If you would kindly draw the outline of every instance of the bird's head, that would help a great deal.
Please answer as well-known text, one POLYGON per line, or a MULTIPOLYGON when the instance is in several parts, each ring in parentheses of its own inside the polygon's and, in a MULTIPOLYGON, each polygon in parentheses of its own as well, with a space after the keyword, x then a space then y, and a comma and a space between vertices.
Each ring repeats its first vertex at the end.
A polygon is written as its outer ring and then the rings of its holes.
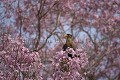
POLYGON ((64 36, 66 39, 70 39, 68 38, 73 39, 73 36, 71 34, 67 34, 64 36))
POLYGON ((68 43, 72 43, 73 41, 73 36, 71 34, 67 34, 64 36, 66 39, 67 44, 68 43))

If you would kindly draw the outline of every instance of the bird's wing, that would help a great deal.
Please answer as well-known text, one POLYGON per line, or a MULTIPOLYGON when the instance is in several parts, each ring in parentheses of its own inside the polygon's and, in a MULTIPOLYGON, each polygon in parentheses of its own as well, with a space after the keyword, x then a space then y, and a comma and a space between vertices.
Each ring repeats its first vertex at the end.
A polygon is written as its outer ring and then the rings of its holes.
POLYGON ((67 48, 68 47, 67 44, 64 44, 62 49, 63 49, 64 52, 67 48))
POLYGON ((73 48, 74 52, 75 50, 75 46, 72 44, 64 44, 62 49, 63 49, 64 52, 68 47, 73 48))

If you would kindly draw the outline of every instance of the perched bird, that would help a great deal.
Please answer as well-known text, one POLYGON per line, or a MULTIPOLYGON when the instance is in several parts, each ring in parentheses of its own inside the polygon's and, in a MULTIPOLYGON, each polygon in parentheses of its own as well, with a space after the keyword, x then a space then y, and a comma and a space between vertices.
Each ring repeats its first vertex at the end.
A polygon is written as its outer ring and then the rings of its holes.
MULTIPOLYGON (((63 51, 66 51, 67 48, 73 48, 74 51, 75 49, 75 48, 73 44, 73 36, 71 34, 67 34, 65 35, 66 41, 66 42, 63 46, 63 51)), ((69 63, 68 65, 69 59, 67 58, 63 58, 60 63, 60 70, 63 72, 69 72, 70 68, 69 63)), ((68 55, 68 57, 73 58, 73 55, 71 53, 67 53, 68 55)))
MULTIPOLYGON (((66 41, 66 42, 63 46, 63 51, 67 51, 66 50, 68 47, 70 48, 74 48, 72 49, 75 50, 75 46, 73 44, 73 36, 71 34, 67 34, 65 35, 66 41)), ((72 58, 73 58, 73 55, 69 53, 68 52, 68 56, 72 58)))

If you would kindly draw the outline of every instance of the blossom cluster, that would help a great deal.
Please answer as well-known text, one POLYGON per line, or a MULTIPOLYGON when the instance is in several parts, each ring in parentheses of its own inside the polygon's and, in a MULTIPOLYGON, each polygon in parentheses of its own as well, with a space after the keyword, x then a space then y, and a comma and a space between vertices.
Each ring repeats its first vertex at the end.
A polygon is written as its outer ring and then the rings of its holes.
POLYGON ((42 67, 41 61, 40 61, 38 52, 30 52, 29 49, 24 46, 24 40, 23 42, 22 38, 18 37, 15 39, 11 38, 11 36, 9 35, 5 35, 3 38, 3 44, 0 44, 0 63, 1 61, 0 66, 0 80, 14 80, 29 79, 27 78, 31 79, 29 78, 38 79, 39 77, 39 80, 42 79, 39 74, 38 74, 40 70, 42 67))
POLYGON ((88 63, 88 59, 87 54, 84 50, 80 48, 81 49, 76 49, 76 51, 75 51, 71 48, 70 48, 65 51, 63 51, 57 52, 55 56, 54 55, 54 59, 53 64, 55 69, 54 72, 53 77, 54 75, 55 80, 74 80, 72 79, 77 80, 84 80, 85 78, 84 79, 85 72, 81 70, 85 69, 84 68, 88 63), (70 54, 73 56, 72 58, 67 55, 70 54))

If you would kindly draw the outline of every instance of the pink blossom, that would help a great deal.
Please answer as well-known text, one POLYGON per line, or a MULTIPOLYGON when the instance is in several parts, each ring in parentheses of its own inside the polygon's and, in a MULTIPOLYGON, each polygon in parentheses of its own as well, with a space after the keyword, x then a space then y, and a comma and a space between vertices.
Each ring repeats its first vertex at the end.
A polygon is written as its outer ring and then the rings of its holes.
POLYGON ((80 71, 82 67, 83 68, 88 64, 88 60, 87 55, 84 51, 83 49, 78 49, 75 51, 71 48, 69 49, 68 49, 65 51, 63 51, 57 52, 55 56, 54 55, 55 59, 55 60, 53 64, 55 66, 55 70, 56 70, 54 73, 54 77, 56 77, 56 79, 60 79, 64 80, 69 79, 67 80, 76 79, 74 78, 78 79, 76 78, 82 79, 84 76, 83 77, 81 73, 79 73, 79 69, 80 71), (62 61, 63 65, 67 65, 65 66, 70 69, 69 70, 67 73, 67 71, 63 72, 62 73, 61 68, 63 68, 61 64, 62 61), (68 53, 72 53, 74 55, 79 55, 79 57, 77 56, 71 59, 72 58, 69 58, 66 54, 68 53), (60 57, 58 56, 62 56, 63 57, 60 57), (61 55, 60 54, 61 52, 61 55))
MULTIPOLYGON (((7 47, 3 47, 5 48, 1 51, 0 52, 0 57, 2 60, 4 64, 3 65, 6 66, 6 72, 8 69, 8 72, 14 75, 18 76, 18 74, 15 74, 14 71, 15 69, 18 73, 19 71, 19 70, 23 71, 25 70, 29 70, 30 72, 32 67, 32 70, 40 70, 42 67, 41 68, 42 64, 40 61, 39 56, 38 58, 38 54, 39 53, 35 52, 30 53, 28 48, 24 47, 23 44, 23 42, 21 45, 21 41, 22 42, 20 38, 16 39, 13 39, 9 36, 5 36, 5 41, 7 41, 6 44, 8 45, 4 45, 7 47), (35 66, 33 65, 34 63, 35 65, 35 66), (12 72, 10 71, 13 70, 12 72), (38 61, 39 59, 39 63, 38 61)), ((11 74, 11 77, 9 73, 8 77, 3 76, 7 79, 10 78, 12 79, 13 78, 11 74)), ((22 75, 24 76, 23 73, 22 75)), ((40 75, 35 75, 38 76, 40 75)), ((0 66, 2 67, 4 66, 0 66)), ((5 74, 4 72, 3 74, 5 74)))

